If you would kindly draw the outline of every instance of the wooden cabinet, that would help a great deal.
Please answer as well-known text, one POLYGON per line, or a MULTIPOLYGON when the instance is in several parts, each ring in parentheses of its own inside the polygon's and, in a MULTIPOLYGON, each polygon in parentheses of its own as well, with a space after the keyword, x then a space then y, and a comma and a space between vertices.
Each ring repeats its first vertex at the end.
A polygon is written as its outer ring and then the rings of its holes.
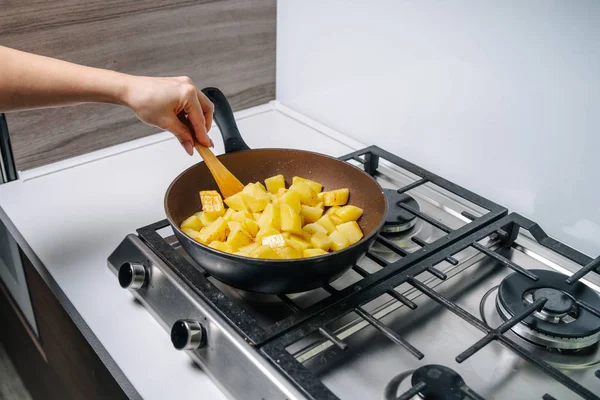
POLYGON ((119 383, 88 342, 80 330, 35 268, 21 250, 21 255, 39 333, 39 339, 33 333, 0 281, 0 338, 33 398, 42 400, 51 399, 127 399, 125 391, 129 392, 130 384, 119 379, 119 383))

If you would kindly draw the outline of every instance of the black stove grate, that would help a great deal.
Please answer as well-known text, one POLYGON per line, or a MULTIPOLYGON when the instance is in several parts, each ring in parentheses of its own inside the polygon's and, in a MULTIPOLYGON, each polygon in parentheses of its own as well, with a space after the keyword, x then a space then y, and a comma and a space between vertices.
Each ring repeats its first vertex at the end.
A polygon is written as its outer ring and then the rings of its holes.
MULTIPOLYGON (((482 252, 515 271, 534 280, 538 278, 499 254, 480 245, 476 242, 486 238, 497 240, 506 247, 511 247, 521 228, 528 230, 536 241, 547 248, 579 264, 583 267, 567 280, 573 282, 589 273, 598 273, 600 257, 593 260, 581 253, 547 236, 537 224, 517 214, 513 213, 504 218, 488 225, 391 277, 344 301, 343 305, 338 304, 311 318, 296 328, 261 347, 261 351, 291 379, 299 384, 312 399, 338 399, 330 391, 285 349, 317 330, 329 340, 333 339, 336 346, 341 348, 348 346, 332 332, 326 331, 326 336, 322 331, 327 324, 347 314, 348 310, 356 313, 393 341, 403 347, 411 354, 419 359, 423 357, 422 353, 367 312, 361 306, 385 293, 390 294, 399 301, 414 309, 417 305, 399 295, 394 288, 404 283, 409 284, 470 324, 485 333, 484 337, 455 358, 457 363, 461 363, 494 340, 499 342, 538 367, 550 376, 583 398, 592 400, 600 400, 597 394, 577 383, 573 379, 534 355, 516 342, 502 335, 515 325, 543 306, 547 299, 540 298, 523 311, 507 321, 494 330, 481 320, 415 278, 423 272, 432 270, 436 264, 469 247, 479 250, 486 249, 482 252)), ((587 304, 579 305, 600 318, 600 311, 587 304)))

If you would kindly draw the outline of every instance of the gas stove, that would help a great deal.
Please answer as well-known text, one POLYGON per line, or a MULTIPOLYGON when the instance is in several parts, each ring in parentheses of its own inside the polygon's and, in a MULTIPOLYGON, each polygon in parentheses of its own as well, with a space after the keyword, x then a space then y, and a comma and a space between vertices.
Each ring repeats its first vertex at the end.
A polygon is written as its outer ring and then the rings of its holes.
POLYGON ((309 292, 276 296, 239 291, 214 279, 179 246, 167 221, 159 221, 127 236, 107 261, 123 287, 142 303, 171 336, 175 349, 186 351, 231 399, 438 399, 571 398, 600 399, 600 258, 592 259, 547 236, 537 224, 440 177, 374 146, 341 157, 372 175, 384 189, 390 205, 385 224, 370 252, 342 277, 321 288, 309 292))

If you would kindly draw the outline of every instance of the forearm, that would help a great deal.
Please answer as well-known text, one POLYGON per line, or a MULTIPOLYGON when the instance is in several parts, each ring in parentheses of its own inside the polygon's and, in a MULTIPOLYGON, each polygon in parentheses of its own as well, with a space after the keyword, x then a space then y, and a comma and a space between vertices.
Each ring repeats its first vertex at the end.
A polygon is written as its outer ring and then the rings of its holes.
POLYGON ((27 53, 0 46, 0 108, 0 112, 71 105, 86 102, 98 102, 116 104, 123 104, 129 76, 117 72, 83 66, 50 58, 27 53))

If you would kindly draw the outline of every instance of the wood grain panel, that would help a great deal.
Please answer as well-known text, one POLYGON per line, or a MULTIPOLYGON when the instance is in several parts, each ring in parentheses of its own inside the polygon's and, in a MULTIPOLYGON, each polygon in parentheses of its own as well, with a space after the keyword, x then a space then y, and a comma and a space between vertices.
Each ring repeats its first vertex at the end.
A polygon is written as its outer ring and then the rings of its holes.
MULTIPOLYGON (((158 76, 190 76, 199 87, 218 86, 229 98, 235 111, 270 101, 275 98, 275 58, 276 0, 169 1, 165 0, 138 1, 64 0, 50 1, 38 0, 25 2, 9 0, 3 2, 3 9, 0 15, 0 42, 6 46, 82 64, 141 75, 158 76)), ((11 113, 6 115, 18 169, 23 170, 152 134, 159 131, 142 123, 127 108, 108 105, 90 104, 80 106, 11 113)))

